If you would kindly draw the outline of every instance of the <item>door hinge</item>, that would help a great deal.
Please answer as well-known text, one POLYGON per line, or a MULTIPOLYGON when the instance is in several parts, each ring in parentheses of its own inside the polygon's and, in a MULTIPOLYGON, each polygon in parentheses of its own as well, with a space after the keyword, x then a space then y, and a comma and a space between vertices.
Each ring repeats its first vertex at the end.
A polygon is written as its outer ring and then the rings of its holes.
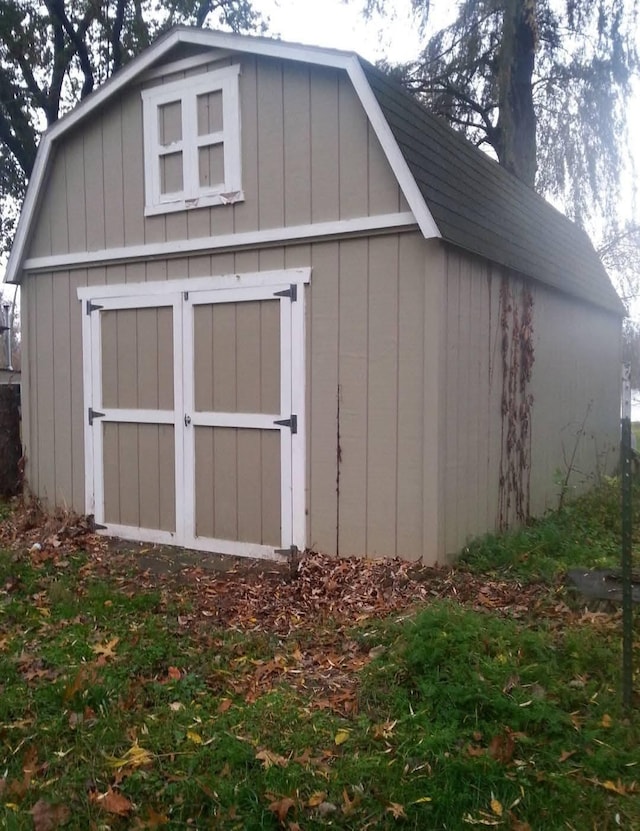
POLYGON ((103 309, 102 305, 92 303, 89 299, 86 304, 86 314, 90 316, 92 312, 95 311, 103 309))
POLYGON ((290 284, 289 290, 288 289, 274 293, 274 296, 281 297, 287 297, 293 302, 297 302, 297 284, 290 284))
POLYGON ((92 407, 88 407, 88 417, 89 425, 93 425, 93 420, 96 418, 100 418, 105 416, 105 413, 97 411, 95 411, 92 407))
POLYGON ((273 421, 275 425, 290 427, 292 435, 297 433, 297 415, 293 414, 287 419, 273 421))
POLYGON ((184 301, 188 301, 189 297, 189 293, 188 291, 184 291, 183 293, 183 297, 184 301))

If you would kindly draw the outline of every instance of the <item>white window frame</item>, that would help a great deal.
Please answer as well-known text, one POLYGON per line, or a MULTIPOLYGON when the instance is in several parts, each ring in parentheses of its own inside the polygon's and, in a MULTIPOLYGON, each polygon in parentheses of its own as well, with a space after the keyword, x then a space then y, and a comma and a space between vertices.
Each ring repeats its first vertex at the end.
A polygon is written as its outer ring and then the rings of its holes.
POLYGON ((214 71, 164 84, 142 91, 143 111, 145 189, 145 216, 154 215, 197 207, 234 203, 244 199, 241 182, 241 141, 239 83, 240 65, 236 64, 214 71), (203 94, 222 91, 223 130, 198 137, 197 130, 197 98, 203 94), (220 144, 224 147, 224 182, 214 187, 201 187, 199 176, 199 147, 220 144), (182 138, 167 147, 160 144, 158 111, 160 107, 177 102, 181 105, 182 138), (162 194, 161 190, 160 159, 164 154, 182 152, 183 191, 162 194))

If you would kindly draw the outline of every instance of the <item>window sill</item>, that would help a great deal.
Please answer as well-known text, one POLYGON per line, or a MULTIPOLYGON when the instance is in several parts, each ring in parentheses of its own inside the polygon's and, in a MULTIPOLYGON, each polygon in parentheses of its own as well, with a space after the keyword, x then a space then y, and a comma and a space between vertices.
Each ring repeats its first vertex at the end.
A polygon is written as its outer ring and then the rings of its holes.
POLYGON ((165 202, 155 205, 145 205, 144 216, 150 216, 160 215, 182 211, 188 211, 199 208, 225 205, 230 206, 245 199, 243 190, 238 190, 225 193, 199 197, 191 199, 180 199, 169 202, 165 202))

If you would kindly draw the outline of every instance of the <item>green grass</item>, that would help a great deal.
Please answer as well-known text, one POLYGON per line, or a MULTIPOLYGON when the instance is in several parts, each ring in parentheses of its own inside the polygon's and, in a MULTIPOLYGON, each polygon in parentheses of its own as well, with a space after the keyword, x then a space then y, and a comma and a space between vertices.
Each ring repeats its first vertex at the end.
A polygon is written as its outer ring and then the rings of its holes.
MULTIPOLYGON (((207 619, 202 626, 186 626, 181 617, 189 602, 178 589, 144 590, 117 574, 98 577, 83 553, 36 567, 27 554, 0 552, 0 829, 32 829, 34 804, 51 812, 63 805, 64 828, 287 829, 467 829, 480 822, 511 831, 570 829, 640 829, 639 718, 622 713, 619 692, 619 634, 615 617, 554 613, 518 620, 449 601, 436 601, 402 618, 371 621, 343 632, 328 624, 283 638, 269 633, 218 628, 207 619), (350 674, 358 704, 345 715, 330 706, 345 691, 341 683, 309 674, 307 656, 322 649, 358 658, 350 674)), ((470 548, 463 567, 493 579, 551 579, 567 565, 615 561, 617 527, 612 486, 517 534, 487 539, 470 548)))
MULTIPOLYGON (((560 511, 555 511, 523 528, 502 534, 489 534, 472 542, 464 551, 460 562, 462 566, 476 573, 506 576, 528 582, 553 580, 570 568, 578 567, 619 569, 621 520, 620 513, 620 487, 617 479, 606 479, 601 486, 568 504, 560 511)), ((633 495, 635 516, 640 516, 640 484, 635 482, 633 495)), ((640 527, 636 521, 633 541, 640 545, 640 527)), ((635 550, 635 563, 640 565, 640 560, 635 550)))

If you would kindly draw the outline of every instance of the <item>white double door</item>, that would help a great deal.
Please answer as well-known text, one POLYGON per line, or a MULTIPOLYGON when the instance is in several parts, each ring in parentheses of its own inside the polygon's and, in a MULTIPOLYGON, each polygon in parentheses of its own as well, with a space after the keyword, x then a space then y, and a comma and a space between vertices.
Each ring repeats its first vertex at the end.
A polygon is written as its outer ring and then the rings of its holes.
POLYGON ((309 278, 308 270, 292 270, 179 281, 80 288, 78 293, 83 306, 84 375, 86 419, 85 448, 87 510, 105 533, 130 539, 173 544, 207 551, 259 557, 285 557, 292 547, 305 548, 304 284, 309 278))

